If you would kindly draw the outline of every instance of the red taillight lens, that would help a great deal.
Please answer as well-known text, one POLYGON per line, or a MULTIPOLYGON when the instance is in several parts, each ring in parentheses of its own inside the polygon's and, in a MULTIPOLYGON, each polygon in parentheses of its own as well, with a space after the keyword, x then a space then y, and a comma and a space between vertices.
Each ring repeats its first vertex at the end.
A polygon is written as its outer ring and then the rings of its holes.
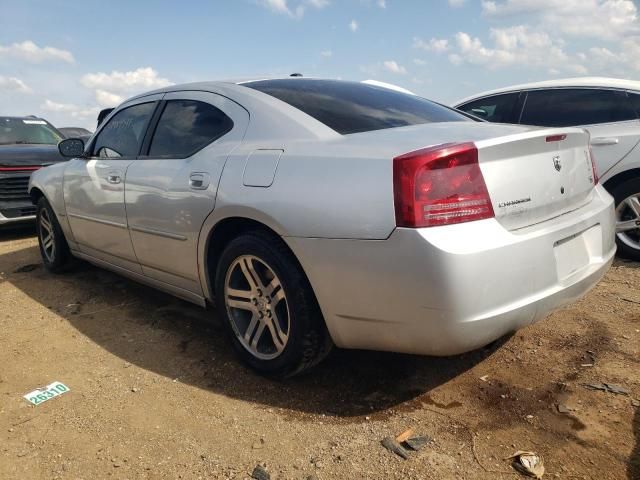
POLYGON ((393 173, 396 225, 403 227, 425 227, 452 224, 495 217, 483 176, 478 163, 478 150, 472 142, 462 144, 446 144, 414 151, 395 158, 393 162, 393 173))
POLYGON ((591 146, 589 146, 589 154, 591 162, 593 177, 593 184, 596 185, 598 184, 599 180, 595 163, 595 161, 593 153, 591 146))
POLYGON ((0 172, 13 171, 33 171, 37 170, 41 168, 40 166, 29 166, 9 167, 4 167, 0 166, 0 172))
POLYGON ((556 134, 558 135, 554 135, 548 136, 546 137, 546 141, 547 143, 551 142, 562 141, 566 139, 567 135, 565 134, 556 134))

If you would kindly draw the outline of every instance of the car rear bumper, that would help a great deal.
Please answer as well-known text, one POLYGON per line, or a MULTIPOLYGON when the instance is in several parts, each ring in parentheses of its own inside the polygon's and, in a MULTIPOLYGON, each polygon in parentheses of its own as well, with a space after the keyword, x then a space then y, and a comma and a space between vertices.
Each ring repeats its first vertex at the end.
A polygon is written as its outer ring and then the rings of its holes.
POLYGON ((578 210, 545 222, 513 232, 505 229, 494 219, 423 229, 396 229, 388 239, 377 241, 285 238, 302 263, 316 294, 333 340, 339 347, 381 350, 434 355, 450 355, 472 350, 545 317, 553 311, 581 297, 596 284, 606 272, 615 254, 614 228, 615 224, 611 197, 599 186, 589 203, 578 210))

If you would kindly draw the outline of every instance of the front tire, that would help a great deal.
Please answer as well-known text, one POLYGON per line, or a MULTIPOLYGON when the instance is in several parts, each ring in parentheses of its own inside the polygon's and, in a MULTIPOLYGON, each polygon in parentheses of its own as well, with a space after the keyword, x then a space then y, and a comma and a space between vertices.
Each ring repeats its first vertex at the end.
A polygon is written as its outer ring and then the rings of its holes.
POLYGON ((278 236, 262 231, 245 233, 231 241, 223 251, 215 274, 216 305, 236 351, 242 360, 252 368, 265 375, 281 378, 297 374, 315 365, 329 353, 332 344, 314 294, 308 281, 297 261, 278 236))
POLYGON ((36 227, 40 251, 44 266, 49 271, 53 273, 60 273, 64 271, 68 265, 70 260, 70 255, 69 248, 56 216, 51 206, 45 197, 41 197, 37 204, 36 227))

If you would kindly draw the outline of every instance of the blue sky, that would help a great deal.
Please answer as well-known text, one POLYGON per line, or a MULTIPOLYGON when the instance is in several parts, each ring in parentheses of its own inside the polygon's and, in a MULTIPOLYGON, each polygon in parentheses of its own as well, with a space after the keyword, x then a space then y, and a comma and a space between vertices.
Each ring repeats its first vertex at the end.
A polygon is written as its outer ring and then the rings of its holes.
POLYGON ((636 3, 630 0, 285 0, 130 1, 112 0, 54 1, 0 0, 0 114, 42 115, 58 126, 93 126, 98 110, 140 92, 173 83, 216 79, 280 75, 301 71, 304 75, 358 80, 375 79, 400 85, 426 97, 447 103, 480 91, 516 83, 570 76, 602 75, 636 79, 640 77, 640 25, 636 3))

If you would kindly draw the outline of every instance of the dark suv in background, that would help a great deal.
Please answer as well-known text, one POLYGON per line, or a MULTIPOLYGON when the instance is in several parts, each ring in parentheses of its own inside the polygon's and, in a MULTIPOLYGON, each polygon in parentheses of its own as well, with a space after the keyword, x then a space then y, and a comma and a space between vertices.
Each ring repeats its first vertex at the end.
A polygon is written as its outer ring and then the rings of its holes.
POLYGON ((60 154, 57 147, 58 142, 66 137, 45 119, 33 116, 20 117, 0 116, 0 226, 16 222, 31 221, 35 219, 35 208, 28 194, 28 184, 32 172, 42 167, 66 160, 60 154))

